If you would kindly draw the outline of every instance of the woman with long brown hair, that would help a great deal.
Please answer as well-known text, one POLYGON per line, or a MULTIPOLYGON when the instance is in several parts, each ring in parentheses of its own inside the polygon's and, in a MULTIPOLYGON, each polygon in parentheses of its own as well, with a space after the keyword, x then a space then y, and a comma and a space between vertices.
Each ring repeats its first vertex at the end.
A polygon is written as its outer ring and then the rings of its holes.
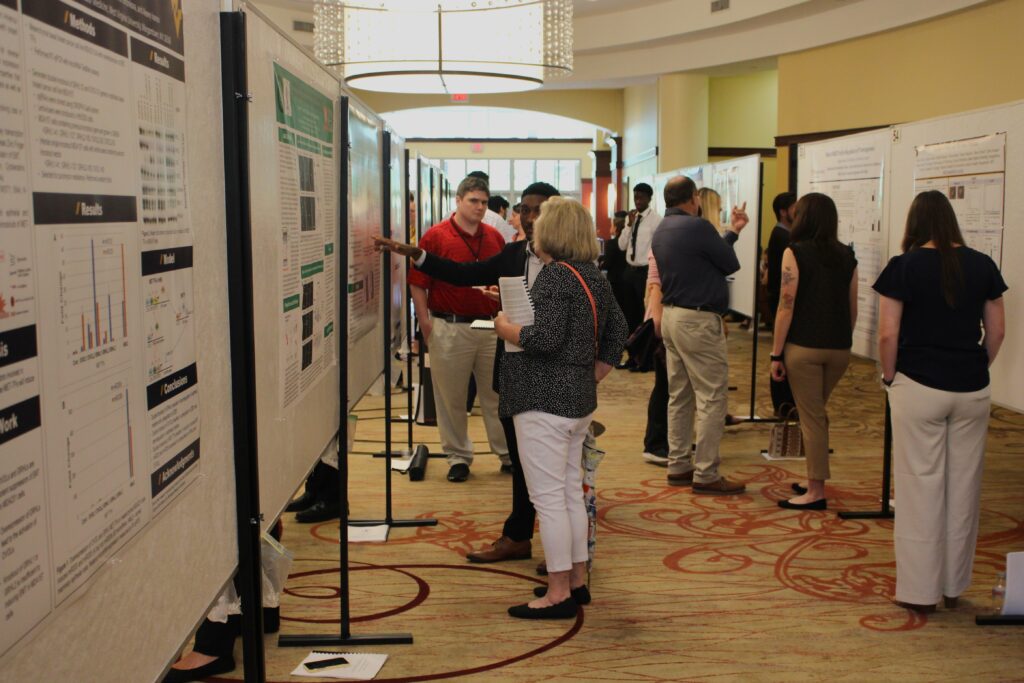
POLYGON ((965 245, 954 210, 943 192, 927 191, 916 196, 908 213, 901 254, 892 258, 873 286, 880 296, 879 345, 883 384, 887 387, 892 412, 894 469, 899 510, 894 530, 897 577, 895 600, 899 605, 921 612, 933 611, 941 595, 950 608, 970 583, 978 529, 980 488, 990 409, 989 369, 999 350, 1006 330, 1002 294, 1008 288, 992 258, 965 245))
POLYGON ((782 508, 823 510, 828 508, 824 484, 830 478, 827 400, 847 369, 857 315, 857 261, 851 248, 838 241, 838 214, 833 200, 824 194, 809 193, 797 201, 790 245, 783 254, 779 307, 776 314, 771 362, 772 377, 776 382, 788 377, 800 418, 801 433, 807 464, 807 486, 792 485, 797 497, 777 502, 782 508))

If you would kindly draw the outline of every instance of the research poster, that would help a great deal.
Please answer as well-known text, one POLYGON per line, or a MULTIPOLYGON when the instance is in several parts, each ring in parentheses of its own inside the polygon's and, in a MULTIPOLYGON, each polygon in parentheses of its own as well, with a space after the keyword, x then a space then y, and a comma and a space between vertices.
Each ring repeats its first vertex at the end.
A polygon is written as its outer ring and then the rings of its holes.
POLYGON ((916 147, 914 174, 914 195, 927 190, 938 190, 947 196, 957 216, 960 228, 968 245, 987 254, 1001 267, 1004 225, 1006 137, 1005 132, 975 138, 920 146, 916 147))
POLYGON ((192 231, 185 188, 185 69, 181 6, 177 0, 82 0, 78 2, 0 0, 0 369, 0 587, 3 597, 2 654, 85 583, 105 562, 195 478, 199 467, 199 416, 192 286, 192 231))
POLYGON ((799 196, 812 192, 820 192, 832 198, 838 210, 838 236, 840 241, 853 247, 858 263, 858 318, 854 333, 854 352, 872 357, 877 354, 878 297, 873 294, 872 286, 886 263, 887 246, 882 226, 884 177, 887 151, 889 144, 889 131, 878 132, 799 146, 799 196))
POLYGON ((374 249, 372 236, 382 234, 382 212, 384 204, 382 194, 380 128, 369 116, 350 102, 348 120, 350 142, 349 243, 348 301, 349 319, 349 346, 354 345, 377 327, 380 314, 382 279, 380 256, 374 249))
POLYGON ((337 217, 336 194, 337 188, 335 136, 335 106, 332 99, 278 63, 274 63, 278 181, 280 208, 279 273, 280 310, 279 339, 279 402, 282 410, 293 405, 327 374, 334 361, 333 351, 336 269, 335 245, 337 217))

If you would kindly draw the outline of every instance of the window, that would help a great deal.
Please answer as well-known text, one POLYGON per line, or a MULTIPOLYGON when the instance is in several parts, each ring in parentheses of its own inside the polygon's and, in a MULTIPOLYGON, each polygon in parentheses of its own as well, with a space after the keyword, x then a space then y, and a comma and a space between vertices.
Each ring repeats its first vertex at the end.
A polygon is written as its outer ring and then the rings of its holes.
POLYGON ((581 191, 580 172, 581 162, 577 159, 519 159, 515 160, 503 159, 443 159, 441 163, 454 188, 470 171, 481 170, 488 173, 491 194, 502 196, 512 204, 520 202, 522 191, 535 182, 546 182, 556 187, 563 196, 580 201, 582 197, 581 191))

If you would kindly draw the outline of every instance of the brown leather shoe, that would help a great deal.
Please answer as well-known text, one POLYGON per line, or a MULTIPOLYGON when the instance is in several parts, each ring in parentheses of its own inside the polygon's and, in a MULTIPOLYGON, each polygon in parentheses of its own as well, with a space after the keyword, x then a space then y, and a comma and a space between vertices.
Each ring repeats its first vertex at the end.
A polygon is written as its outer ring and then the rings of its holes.
POLYGON ((667 483, 671 486, 692 486, 694 470, 690 470, 689 472, 677 474, 668 473, 667 478, 667 483))
POLYGON ((694 482, 691 489, 694 494, 713 495, 733 495, 745 493, 745 485, 741 483, 731 481, 723 476, 716 481, 705 484, 694 482))
POLYGON ((474 563, 491 563, 509 560, 530 559, 531 555, 531 540, 517 542, 503 535, 491 545, 490 549, 478 551, 467 554, 466 559, 474 563))

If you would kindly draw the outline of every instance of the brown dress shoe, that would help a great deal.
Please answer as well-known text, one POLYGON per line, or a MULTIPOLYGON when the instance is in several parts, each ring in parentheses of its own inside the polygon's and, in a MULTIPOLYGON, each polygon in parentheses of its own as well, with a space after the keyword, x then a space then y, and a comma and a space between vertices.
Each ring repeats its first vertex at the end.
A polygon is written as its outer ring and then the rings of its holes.
POLYGON ((667 478, 667 483, 671 486, 691 486, 693 482, 693 478, 694 470, 690 470, 689 472, 677 474, 668 473, 667 478))
POLYGON ((713 495, 733 495, 745 493, 745 485, 740 483, 729 480, 723 476, 713 482, 705 484, 694 482, 691 489, 694 494, 713 495))
POLYGON ((514 541, 508 537, 502 536, 491 545, 490 549, 478 551, 467 554, 467 560, 476 563, 490 563, 510 560, 529 559, 531 555, 531 541, 514 541))

